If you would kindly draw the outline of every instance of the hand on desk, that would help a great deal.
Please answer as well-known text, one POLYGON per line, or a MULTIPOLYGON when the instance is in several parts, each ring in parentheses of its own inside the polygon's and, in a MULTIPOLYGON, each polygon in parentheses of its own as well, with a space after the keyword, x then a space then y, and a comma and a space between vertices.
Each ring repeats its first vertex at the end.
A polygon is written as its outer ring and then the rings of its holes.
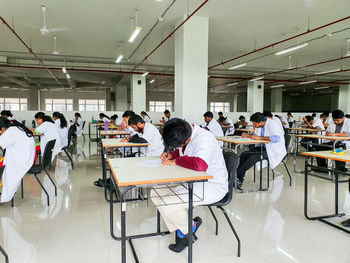
POLYGON ((128 142, 128 139, 126 138, 122 139, 121 138, 120 142, 128 142))
POLYGON ((172 159, 172 155, 169 153, 165 152, 164 151, 160 157, 163 161, 166 160, 171 160, 172 159))
POLYGON ((252 138, 253 135, 246 133, 242 133, 242 138, 252 138))
POLYGON ((164 159, 162 162, 163 165, 176 165, 176 160, 174 159, 175 160, 164 159))

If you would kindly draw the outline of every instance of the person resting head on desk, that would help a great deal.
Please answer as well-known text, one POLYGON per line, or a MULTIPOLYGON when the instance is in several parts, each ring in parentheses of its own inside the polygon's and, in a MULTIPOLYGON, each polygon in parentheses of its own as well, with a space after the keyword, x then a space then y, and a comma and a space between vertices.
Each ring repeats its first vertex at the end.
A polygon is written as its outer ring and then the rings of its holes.
POLYGON ((271 169, 274 169, 283 159, 287 153, 286 151, 285 144, 284 136, 283 132, 276 121, 267 117, 264 117, 263 113, 257 112, 250 117, 250 121, 253 123, 253 127, 256 128, 256 132, 259 131, 259 134, 249 134, 243 133, 242 136, 244 138, 249 138, 255 140, 261 140, 269 142, 263 145, 264 148, 261 153, 261 147, 258 147, 250 151, 243 152, 240 157, 240 162, 237 170, 237 174, 236 187, 239 188, 241 187, 244 180, 245 174, 248 170, 260 160, 262 154, 264 160, 268 159, 270 164, 271 169))
POLYGON ((239 122, 238 120, 235 124, 240 125, 240 128, 244 128, 244 129, 248 126, 248 122, 246 122, 246 118, 244 116, 240 116, 239 118, 239 122))
MULTIPOLYGON (((213 135, 196 125, 191 125, 182 119, 174 118, 167 123, 164 128, 163 135, 164 146, 167 151, 161 155, 163 165, 177 165, 189 169, 202 172, 206 172, 214 177, 204 183, 204 192, 202 183, 194 183, 193 188, 194 196, 203 196, 203 200, 193 203, 194 206, 210 204, 220 201, 225 196, 228 191, 228 175, 222 151, 213 135)), ((188 241, 187 237, 188 229, 188 204, 183 203, 165 206, 158 205, 157 199, 152 199, 164 220, 170 232, 175 231, 175 243, 169 245, 169 249, 175 252, 180 252, 188 246, 188 241)), ((197 217, 193 219, 193 224, 194 242, 198 239, 195 234, 202 222, 201 218, 197 217)), ((172 190, 184 197, 189 195, 186 188, 182 187, 174 187, 172 190)), ((169 195, 162 198, 174 198, 171 196, 171 190, 169 190, 169 195)))

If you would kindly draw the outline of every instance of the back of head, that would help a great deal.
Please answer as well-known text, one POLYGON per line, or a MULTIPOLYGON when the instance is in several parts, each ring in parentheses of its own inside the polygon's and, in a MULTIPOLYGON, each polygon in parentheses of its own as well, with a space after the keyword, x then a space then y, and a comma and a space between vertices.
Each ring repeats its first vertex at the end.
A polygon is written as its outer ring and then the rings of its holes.
POLYGON ((314 114, 313 112, 312 117, 316 117, 317 116, 315 112, 314 114))
POLYGON ((34 118, 37 119, 43 119, 44 121, 45 113, 43 112, 39 112, 35 114, 34 118))
POLYGON ((109 118, 112 120, 114 120, 118 119, 118 115, 116 114, 113 115, 109 118))
POLYGON ((1 110, 1 116, 2 116, 7 118, 12 116, 12 115, 11 111, 7 110, 3 110, 2 112, 1 110))
POLYGON ((0 117, 0 129, 3 128, 16 127, 20 130, 24 132, 27 136, 28 137, 33 137, 33 135, 31 131, 26 127, 17 121, 13 120, 11 121, 6 118, 0 117))
POLYGON ((315 119, 313 118, 315 117, 308 115, 304 117, 307 119, 306 120, 308 121, 306 122, 310 122, 315 119))
POLYGON ((58 112, 54 112, 53 115, 53 117, 58 118, 59 118, 61 114, 58 112))
POLYGON ((332 112, 332 118, 335 119, 341 119, 345 117, 345 116, 344 112, 338 109, 332 112))
POLYGON ((219 116, 223 116, 223 112, 221 111, 219 112, 218 113, 219 116))
POLYGON ((210 111, 206 111, 208 112, 205 112, 203 116, 206 117, 213 118, 213 113, 210 111))
POLYGON ((10 122, 7 118, 1 117, 0 118, 0 129, 5 128, 9 128, 10 124, 10 122))
POLYGON ((239 117, 240 122, 241 121, 246 118, 242 115, 239 117))
POLYGON ((136 114, 132 111, 125 111, 122 116, 123 118, 130 117, 136 114))
POLYGON ((222 116, 223 117, 220 117, 218 121, 221 122, 225 122, 226 120, 226 118, 222 116))
POLYGON ((183 120, 178 118, 174 118, 167 122, 163 130, 163 139, 165 148, 169 151, 179 147, 185 144, 186 140, 191 137, 192 131, 192 129, 189 123, 183 120))
POLYGON ((264 111, 263 114, 264 117, 272 118, 273 116, 271 112, 269 111, 264 111))
POLYGON ((54 123, 54 122, 51 117, 52 116, 46 115, 42 118, 43 122, 47 122, 54 123))
POLYGON ((148 117, 150 116, 146 113, 148 112, 142 111, 141 114, 142 115, 148 116, 148 117))
POLYGON ((169 110, 165 110, 164 113, 164 115, 169 114, 170 114, 170 111, 169 110))
POLYGON ((130 117, 128 121, 128 124, 131 125, 137 125, 139 123, 145 123, 145 122, 142 118, 142 117, 138 115, 134 115, 130 117))
POLYGON ((288 110, 287 115, 288 115, 292 117, 293 117, 291 112, 289 111, 288 110))
POLYGON ((263 113, 259 112, 254 113, 250 118, 250 121, 257 123, 263 122, 265 121, 265 117, 263 113))
POLYGON ((81 117, 80 113, 76 112, 75 115, 76 117, 80 117, 81 119, 81 117))

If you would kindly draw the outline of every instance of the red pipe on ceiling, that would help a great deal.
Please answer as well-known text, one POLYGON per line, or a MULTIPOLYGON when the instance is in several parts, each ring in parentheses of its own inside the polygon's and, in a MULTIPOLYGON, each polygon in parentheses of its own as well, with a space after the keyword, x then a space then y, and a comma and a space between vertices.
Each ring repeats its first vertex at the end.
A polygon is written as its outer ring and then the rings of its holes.
POLYGON ((28 50, 39 62, 42 67, 47 70, 52 77, 57 81, 62 88, 64 88, 64 87, 61 83, 51 71, 51 70, 46 67, 43 62, 33 51, 24 41, 16 32, 5 20, 4 18, 0 16, 0 19, 7 28, 17 37, 20 41, 28 50))
POLYGON ((338 23, 344 21, 348 19, 350 19, 350 16, 348 16, 343 18, 332 22, 313 29, 312 30, 308 29, 308 30, 302 33, 274 43, 268 45, 241 55, 228 60, 222 62, 215 65, 209 67, 209 69, 215 68, 216 67, 238 59, 255 53, 274 46, 285 42, 299 37, 316 31, 327 27, 338 23))

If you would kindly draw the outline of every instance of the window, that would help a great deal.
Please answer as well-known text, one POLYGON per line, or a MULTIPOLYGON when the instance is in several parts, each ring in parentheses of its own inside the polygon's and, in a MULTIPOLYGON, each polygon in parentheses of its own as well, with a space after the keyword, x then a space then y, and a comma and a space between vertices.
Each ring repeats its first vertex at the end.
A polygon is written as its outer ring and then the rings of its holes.
POLYGON ((219 111, 225 112, 229 112, 230 110, 230 103, 228 102, 210 102, 210 111, 215 112, 221 112, 219 111))
POLYGON ((45 99, 45 107, 46 111, 73 111, 73 99, 45 99))
POLYGON ((105 111, 105 100, 97 100, 79 99, 79 111, 105 111))
POLYGON ((172 102, 170 101, 149 101, 149 111, 152 112, 164 112, 166 110, 172 111, 172 102))
POLYGON ((20 111, 26 111, 27 109, 27 98, 0 98, 0 110, 20 111))

